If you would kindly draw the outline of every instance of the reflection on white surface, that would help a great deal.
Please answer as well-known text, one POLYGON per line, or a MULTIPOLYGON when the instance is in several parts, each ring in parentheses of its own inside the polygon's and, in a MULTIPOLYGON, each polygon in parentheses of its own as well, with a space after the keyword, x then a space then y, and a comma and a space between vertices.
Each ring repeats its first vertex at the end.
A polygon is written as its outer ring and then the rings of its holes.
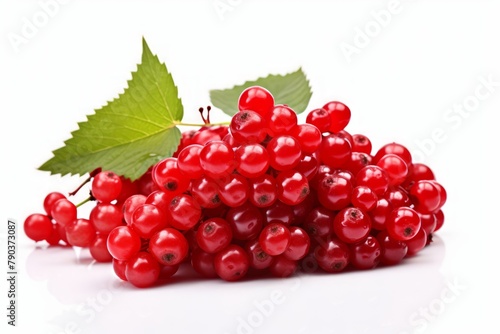
MULTIPOLYGON (((85 250, 78 255, 70 248, 35 248, 27 258, 26 270, 31 280, 44 281, 49 294, 55 297, 57 306, 50 310, 50 333, 91 333, 149 331, 156 332, 162 330, 174 333, 399 333, 416 333, 431 327, 448 305, 458 298, 463 288, 458 278, 442 276, 440 269, 445 253, 445 245, 439 237, 435 237, 434 242, 415 257, 407 259, 401 265, 367 271, 355 271, 338 274, 303 274, 286 279, 261 278, 232 283, 198 278, 190 268, 184 268, 168 283, 150 289, 137 289, 115 277, 110 264, 93 263, 85 250)), ((43 300, 33 301, 43 308, 43 300)))

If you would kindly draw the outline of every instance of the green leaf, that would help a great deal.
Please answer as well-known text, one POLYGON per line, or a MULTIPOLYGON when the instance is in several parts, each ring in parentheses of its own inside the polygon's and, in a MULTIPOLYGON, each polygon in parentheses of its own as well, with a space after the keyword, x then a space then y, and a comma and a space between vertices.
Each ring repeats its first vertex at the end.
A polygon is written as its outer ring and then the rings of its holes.
POLYGON ((307 107, 312 94, 311 88, 305 74, 301 67, 297 71, 284 75, 272 75, 252 81, 248 81, 241 85, 229 89, 219 90, 210 90, 210 98, 213 105, 221 110, 225 113, 231 116, 238 112, 238 98, 243 90, 251 86, 261 86, 267 89, 273 94, 276 104, 286 104, 293 109, 298 114, 303 112, 307 107))
POLYGON ((65 146, 53 151, 54 156, 38 168, 53 174, 85 174, 98 167, 109 170, 134 180, 140 177, 150 166, 175 152, 182 136, 179 130, 175 125, 183 118, 183 107, 181 101, 178 97, 178 92, 171 75, 164 64, 160 62, 157 56, 153 54, 143 38, 143 47, 142 62, 137 68, 123 93, 100 109, 96 110, 94 114, 87 116, 87 121, 79 123, 79 129, 71 133, 73 137, 65 141, 65 146))

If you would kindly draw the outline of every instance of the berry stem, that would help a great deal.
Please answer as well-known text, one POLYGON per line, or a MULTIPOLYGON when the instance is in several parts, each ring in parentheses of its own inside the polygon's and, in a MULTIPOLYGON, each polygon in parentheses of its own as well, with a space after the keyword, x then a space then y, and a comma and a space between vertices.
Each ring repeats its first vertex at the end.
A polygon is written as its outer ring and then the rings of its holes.
POLYGON ((95 199, 91 196, 90 196, 75 206, 77 207, 77 208, 81 206, 90 201, 94 200, 95 199))
POLYGON ((193 126, 200 127, 213 126, 228 125, 231 123, 229 122, 210 123, 203 124, 195 123, 193 123, 175 122, 174 124, 177 126, 193 126))
POLYGON ((83 181, 76 189, 68 194, 69 196, 73 196, 86 184, 91 181, 92 178, 101 171, 101 168, 97 168, 90 172, 88 178, 83 181))

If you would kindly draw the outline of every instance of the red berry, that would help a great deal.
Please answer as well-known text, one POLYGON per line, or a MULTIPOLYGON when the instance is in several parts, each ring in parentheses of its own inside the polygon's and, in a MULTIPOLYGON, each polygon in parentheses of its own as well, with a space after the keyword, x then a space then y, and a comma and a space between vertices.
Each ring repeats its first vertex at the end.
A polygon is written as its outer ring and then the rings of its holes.
POLYGON ((219 252, 215 255, 214 262, 215 270, 218 276, 224 280, 229 281, 234 281, 242 279, 247 273, 249 268, 249 260, 247 255, 244 249, 237 245, 232 244, 234 245, 230 245, 223 250, 219 252))
POLYGON ((119 226, 112 230, 108 236, 107 241, 107 246, 110 253, 115 259, 122 261, 127 261, 140 250, 141 246, 141 241, 139 236, 133 229, 128 226, 119 226))
POLYGON ((315 109, 310 111, 307 115, 306 119, 306 123, 310 124, 318 128, 321 133, 328 132, 330 129, 331 118, 330 115, 327 110, 326 110, 322 108, 318 108, 320 109, 315 109))
POLYGON ((387 154, 393 154, 399 156, 409 167, 412 163, 412 158, 411 154, 408 149, 404 146, 400 144, 396 143, 389 143, 380 148, 375 155, 373 159, 374 163, 377 163, 381 158, 387 154))
POLYGON ((171 226, 179 230, 189 230, 197 224, 201 218, 202 212, 201 207, 193 197, 189 195, 183 194, 184 195, 177 196, 172 199, 169 206, 168 215, 170 219, 169 222, 171 226))
POLYGON ((351 116, 351 111, 344 103, 336 101, 332 101, 324 105, 323 108, 327 111, 330 116, 330 121, 329 132, 338 132, 344 129, 348 124, 350 120, 351 116))
POLYGON ((204 146, 200 153, 200 164, 204 172, 210 176, 215 177, 229 174, 235 169, 234 154, 232 148, 226 143, 222 141, 211 141, 204 146))
POLYGON ((95 228, 97 232, 101 233, 106 235, 110 233, 114 228, 123 224, 123 214, 119 208, 115 205, 107 203, 98 203, 91 211, 89 219, 95 228))
POLYGON ((295 127, 290 131, 290 135, 294 137, 299 142, 302 152, 306 154, 311 154, 317 151, 320 145, 322 140, 321 131, 315 126, 311 124, 300 124, 295 127))
POLYGON ((386 228, 388 233, 393 239, 405 241, 410 239, 414 237, 420 229, 421 225, 420 217, 416 211, 410 208, 406 207, 400 207, 393 210, 387 219, 386 224, 386 228))
POLYGON ((310 237, 304 229, 294 226, 289 227, 290 233, 290 240, 289 244, 287 248, 283 254, 283 256, 291 260, 297 261, 302 259, 309 253, 310 245, 310 237))
POLYGON ((351 182, 343 177, 338 176, 334 175, 328 175, 323 178, 317 190, 318 199, 321 204, 328 209, 337 211, 342 209, 349 205, 351 201, 351 197, 352 187, 351 182))
POLYGON ((271 223, 264 227, 260 234, 259 238, 259 242, 263 250, 268 254, 272 256, 276 256, 281 254, 285 252, 289 245, 291 234, 287 227, 283 224, 279 223, 271 223))
POLYGON ((310 191, 308 181, 306 177, 302 174, 294 170, 288 170, 286 171, 280 172, 276 178, 277 190, 277 195, 279 200, 284 203, 291 206, 296 205, 303 201, 310 191))
POLYGON ((43 203, 44 209, 47 215, 51 216, 51 211, 54 204, 60 199, 66 198, 66 196, 61 193, 57 192, 50 192, 45 198, 43 203))
POLYGON ((140 252, 135 255, 127 262, 125 270, 125 275, 128 281, 135 286, 141 288, 152 286, 158 279, 160 274, 160 266, 156 260, 154 259, 152 255, 146 252, 140 252))
POLYGON ((23 225, 25 234, 31 239, 37 242, 38 241, 44 240, 49 238, 53 232, 53 225, 51 221, 48 216, 41 214, 32 214, 26 218, 23 225))
POLYGON ((276 201, 277 197, 277 188, 275 179, 269 174, 265 174, 259 177, 249 180, 250 186, 249 184, 250 189, 249 194, 249 200, 254 206, 262 208, 263 207, 269 207, 276 201))
POLYGON ((258 208, 248 203, 248 202, 238 207, 230 208, 226 215, 225 219, 231 227, 233 234, 233 238, 237 240, 249 240, 258 236, 262 228, 263 224, 263 218, 258 208))
POLYGON ((173 266, 181 263, 187 256, 189 248, 188 242, 183 234, 174 228, 165 228, 152 236, 149 243, 149 251, 160 264, 173 266))
POLYGON ((368 235, 370 231, 371 226, 371 222, 369 216, 361 211, 359 208, 352 207, 348 207, 340 211, 336 216, 333 222, 333 226, 335 233, 338 237, 338 238, 347 243, 356 243, 361 241, 365 239, 368 235))
POLYGON ((380 262, 385 265, 394 265, 400 263, 407 254, 408 248, 405 242, 391 238, 386 231, 381 231, 377 236, 377 240, 379 241, 381 248, 381 253, 380 262))
POLYGON ((269 271, 274 277, 278 277, 283 278, 288 277, 292 275, 296 272, 298 267, 297 262, 282 255, 281 255, 274 258, 269 267, 269 271))
POLYGON ((365 186, 371 189, 377 196, 382 197, 387 190, 389 185, 389 178, 386 172, 382 168, 372 165, 370 165, 363 168, 357 173, 356 178, 356 184, 359 186, 365 186))
POLYGON ((232 239, 232 231, 230 226, 228 222, 221 218, 212 218, 207 220, 200 224, 196 233, 196 240, 200 248, 204 251, 208 253, 216 253, 227 247, 230 243, 232 239))
POLYGON ((252 86, 245 89, 240 95, 238 101, 238 107, 240 111, 246 110, 250 110, 254 111, 264 117, 267 118, 271 112, 274 106, 274 99, 272 95, 269 91, 262 87, 258 86, 252 86))
POLYGON ((113 258, 109 251, 107 247, 107 235, 102 235, 98 234, 89 246, 89 250, 92 257, 98 262, 110 262, 114 259, 113 258))
POLYGON ((298 165, 300 161, 302 154, 301 150, 300 145, 297 140, 293 137, 286 135, 275 137, 267 144, 267 149, 269 156, 269 160, 271 167, 279 171, 291 169, 298 165))
POLYGON ((377 239, 372 236, 368 236, 365 240, 359 243, 353 244, 351 247, 351 255, 350 259, 353 266, 358 269, 370 269, 375 268, 378 264, 380 260, 381 252, 381 247, 377 239))
POLYGON ((53 204, 50 215, 55 221, 63 226, 69 225, 71 223, 76 220, 77 216, 77 209, 75 205, 71 202, 65 198, 63 198, 58 200, 53 204))
POLYGON ((359 152, 367 154, 371 154, 372 146, 371 142, 367 136, 360 134, 354 134, 353 136, 352 134, 353 140, 353 144, 352 148, 353 152, 359 152))
POLYGON ((118 175, 111 171, 102 171, 93 178, 91 187, 93 197, 99 201, 104 203, 108 203, 118 198, 122 189, 122 180, 118 175))
POLYGON ((164 212, 158 209, 155 205, 149 204, 144 204, 137 207, 132 215, 131 220, 130 226, 137 232, 140 237, 145 238, 149 238, 158 231, 167 226, 167 219, 164 212))
POLYGON ((214 263, 214 259, 215 255, 207 253, 200 249, 194 249, 191 254, 191 264, 194 270, 199 274, 204 277, 209 278, 213 278, 217 277, 217 273, 215 271, 214 263))
POLYGON ((336 134, 331 134, 325 137, 324 136, 320 146, 319 151, 320 159, 322 163, 334 169, 344 167, 350 160, 351 154, 352 152, 351 147, 348 141, 336 134))
POLYGON ((177 163, 180 170, 189 178, 194 179, 201 177, 203 174, 203 170, 200 163, 200 153, 204 145, 196 144, 192 144, 182 149, 177 158, 177 163))
POLYGON ((351 196, 351 201, 354 206, 359 208, 365 212, 371 211, 376 207, 378 199, 377 195, 368 187, 364 186, 358 186, 353 189, 351 196))
POLYGON ((266 123, 263 117, 256 112, 249 110, 245 110, 237 113, 232 117, 230 125, 230 130, 233 137, 236 142, 241 144, 250 143, 259 143, 263 141, 266 137, 266 123))
POLYGON ((159 162, 153 167, 152 174, 152 178, 156 186, 161 190, 171 195, 172 197, 181 194, 187 190, 189 186, 189 178, 184 175, 178 165, 178 159, 173 157, 169 157, 159 162))
POLYGON ((440 190, 433 181, 425 180, 420 180, 413 184, 409 191, 411 199, 414 205, 415 210, 421 213, 432 213, 440 208, 441 200, 441 194, 440 190))
POLYGON ((347 245, 343 242, 335 238, 324 241, 321 241, 320 245, 317 246, 314 251, 314 257, 321 269, 327 272, 333 273, 342 271, 349 264, 350 251, 347 245))
POLYGON ((248 178, 253 178, 261 176, 266 173, 269 166, 269 155, 266 149, 262 146, 258 144, 245 144, 247 145, 242 145, 236 149, 235 154, 236 169, 238 173, 248 178))
POLYGON ((408 252, 407 252, 406 256, 410 256, 414 255, 424 248, 427 243, 427 235, 424 229, 420 229, 416 235, 412 238, 408 240, 405 241, 406 244, 408 248, 408 252))
POLYGON ((236 207, 241 205, 246 202, 249 196, 249 185, 247 179, 241 175, 237 174, 232 174, 225 177, 219 179, 220 183, 219 188, 219 197, 224 204, 230 207, 236 207))
POLYGON ((76 219, 73 223, 66 225, 66 236, 68 241, 70 245, 80 247, 88 247, 96 237, 96 232, 94 227, 90 221, 86 219, 76 219))

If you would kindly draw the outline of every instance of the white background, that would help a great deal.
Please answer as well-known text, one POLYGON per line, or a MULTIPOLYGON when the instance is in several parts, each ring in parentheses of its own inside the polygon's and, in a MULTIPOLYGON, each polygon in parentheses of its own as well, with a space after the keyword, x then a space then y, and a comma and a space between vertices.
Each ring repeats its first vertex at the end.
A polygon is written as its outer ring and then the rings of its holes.
MULTIPOLYGON (((390 333, 499 332, 497 300, 500 296, 498 266, 498 236, 500 229, 498 214, 498 113, 500 102, 499 2, 490 1, 401 1, 390 16, 379 14, 393 5, 388 1, 272 1, 221 0, 227 11, 216 10, 215 1, 68 1, 53 8, 49 18, 41 6, 51 1, 3 1, 0 5, 0 30, 1 221, 16 218, 19 226, 18 328, 6 326, 7 287, 4 277, 0 281, 0 319, 3 333, 62 333, 155 332, 188 333, 390 333), (147 290, 135 289, 118 281, 108 264, 92 265, 88 253, 59 248, 39 249, 22 234, 22 222, 29 213, 42 211, 42 199, 49 191, 68 191, 80 182, 78 177, 57 177, 36 170, 76 128, 76 123, 122 91, 140 59, 142 35, 173 74, 185 108, 185 121, 198 121, 197 108, 209 104, 208 90, 227 87, 271 73, 288 73, 302 66, 314 91, 309 110, 333 99, 345 102, 354 113, 348 131, 368 135, 376 148, 392 140, 407 145, 419 160, 429 164, 448 191, 449 200, 444 209, 447 221, 432 245, 398 267, 334 275, 307 275, 285 280, 252 280, 233 284, 182 277, 170 285, 147 290), (340 46, 357 45, 356 53, 347 58, 340 46), (462 117, 452 111, 454 107, 465 105, 462 117), (383 27, 375 20, 376 12, 385 19, 383 27), (29 22, 38 24, 36 31, 26 31, 29 22), (360 32, 367 29, 371 36, 364 40, 360 32), (12 38, 25 38, 20 45, 12 42, 12 38)), ((0 267, 6 272, 5 224, 1 224, 0 267)), ((218 110, 211 115, 214 120, 227 120, 218 110)))

